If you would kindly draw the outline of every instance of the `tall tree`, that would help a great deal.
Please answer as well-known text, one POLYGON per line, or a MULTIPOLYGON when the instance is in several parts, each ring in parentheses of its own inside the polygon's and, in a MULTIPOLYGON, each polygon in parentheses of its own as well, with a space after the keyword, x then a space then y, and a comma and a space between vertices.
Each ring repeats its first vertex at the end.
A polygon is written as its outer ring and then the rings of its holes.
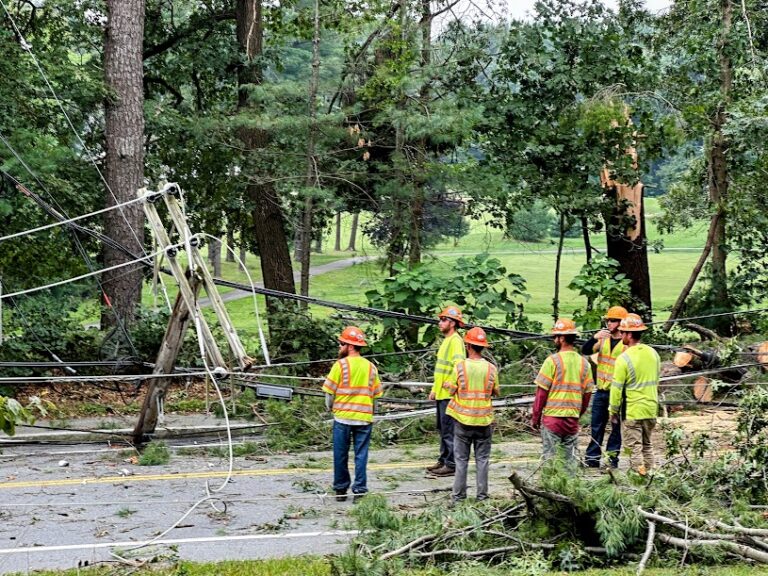
MULTIPOLYGON (((258 248, 265 287, 290 293, 296 293, 282 207, 276 188, 273 183, 252 181, 247 184, 247 193, 253 217, 253 233, 258 248)), ((238 110, 244 117, 258 105, 252 98, 252 93, 263 81, 262 59, 263 55, 263 21, 261 0, 237 0, 236 16, 237 20, 237 39, 243 55, 243 61, 238 70, 238 110)), ((264 148, 269 144, 269 135, 264 129, 244 123, 238 131, 238 136, 248 152, 264 148)), ((268 298, 268 307, 275 306, 268 298)))
MULTIPOLYGON (((105 151, 106 205, 110 206, 134 199, 138 189, 144 185, 144 110, 142 50, 143 46, 145 7, 144 0, 107 0, 107 21, 104 48, 104 75, 109 92, 105 104, 105 151)), ((103 327, 113 325, 116 320, 131 324, 141 297, 142 268, 138 263, 106 272, 102 276, 105 302, 115 313, 103 312, 101 320, 103 327)), ((133 205, 107 212, 104 217, 104 229, 117 241, 138 255, 144 251, 144 216, 140 204, 133 205)), ((103 261, 106 268, 128 262, 129 256, 109 246, 103 246, 103 261)))

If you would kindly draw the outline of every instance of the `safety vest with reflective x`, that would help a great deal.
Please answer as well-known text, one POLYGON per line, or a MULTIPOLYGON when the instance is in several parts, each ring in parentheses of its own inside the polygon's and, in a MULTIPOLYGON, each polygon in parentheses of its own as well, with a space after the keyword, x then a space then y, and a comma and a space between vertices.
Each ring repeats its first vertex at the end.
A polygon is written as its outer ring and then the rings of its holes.
POLYGON ((446 400, 450 398, 450 394, 443 388, 443 383, 449 379, 453 373, 456 363, 466 358, 464 344, 461 337, 458 333, 454 332, 452 335, 444 339, 440 346, 437 354, 432 391, 435 395, 435 400, 446 400))
POLYGON ((469 359, 458 362, 450 379, 443 383, 443 387, 452 398, 445 412, 462 424, 468 426, 488 426, 494 422, 492 396, 499 394, 499 389, 496 366, 483 359, 469 359))
POLYGON ((332 411, 336 418, 366 422, 373 422, 374 399, 382 396, 383 392, 376 367, 368 360, 359 356, 342 358, 336 362, 325 380, 322 390, 326 393, 334 396, 332 411))
POLYGON ((589 364, 585 358, 575 351, 567 351, 550 355, 545 361, 534 382, 540 387, 548 391, 547 401, 542 412, 544 416, 565 417, 580 417, 583 395, 591 390, 593 380, 589 364))
POLYGON ((644 344, 638 344, 627 348, 617 359, 612 380, 609 402, 609 410, 611 414, 619 414, 624 396, 626 399, 626 419, 633 420, 656 418, 658 414, 658 390, 660 371, 660 359, 658 353, 652 348, 644 344))
POLYGON ((610 338, 607 338, 602 341, 598 351, 597 376, 596 388, 600 390, 609 390, 611 385, 616 359, 624 352, 625 348, 621 341, 611 348, 612 342, 610 338))

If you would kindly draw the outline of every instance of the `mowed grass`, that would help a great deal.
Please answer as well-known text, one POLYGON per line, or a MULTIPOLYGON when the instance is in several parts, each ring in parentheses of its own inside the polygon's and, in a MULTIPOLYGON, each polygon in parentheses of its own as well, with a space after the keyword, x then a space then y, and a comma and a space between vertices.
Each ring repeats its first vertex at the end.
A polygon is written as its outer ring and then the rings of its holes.
MULTIPOLYGON (((556 257, 556 239, 550 238, 538 243, 527 243, 504 237, 503 232, 494 228, 484 218, 471 222, 469 234, 457 240, 449 239, 430 250, 424 258, 425 263, 434 267, 437 273, 448 274, 456 258, 470 256, 486 251, 500 260, 509 272, 517 273, 525 278, 530 299, 523 304, 529 317, 547 324, 551 321, 556 257)), ((662 211, 656 198, 646 199, 646 219, 650 243, 662 241, 665 248, 659 252, 648 251, 655 319, 662 319, 687 279, 704 243, 707 223, 698 223, 688 230, 678 231, 670 235, 661 235, 655 225, 662 211)), ((378 262, 371 261, 312 277, 310 281, 310 295, 317 298, 354 305, 366 305, 365 292, 378 287, 387 274, 378 262)), ((573 311, 584 306, 584 300, 566 287, 586 262, 581 237, 565 239, 560 278, 560 311, 562 315, 571 315, 573 311)), ((336 231, 331 225, 326 231, 323 242, 324 254, 312 254, 312 267, 358 255, 381 256, 381 251, 373 247, 362 232, 362 227, 372 216, 362 213, 357 238, 357 251, 332 251, 336 231)), ((252 297, 226 303, 227 308, 237 329, 250 330, 255 329, 255 311, 252 297)), ((249 280, 236 263, 222 262, 222 277, 247 284, 249 280)), ((254 283, 262 280, 259 258, 248 253, 246 264, 254 283)), ((349 241, 351 215, 345 214, 342 218, 341 248, 345 249, 349 241)), ((311 306, 312 313, 322 317, 335 313, 333 309, 321 306, 311 306)), ((593 245, 603 252, 605 245, 604 233, 592 234, 593 245)), ((177 291, 176 282, 171 279, 165 282, 172 303, 177 291)), ((144 303, 151 303, 153 298, 149 287, 145 286, 144 303)), ((257 296, 260 314, 265 315, 264 297, 257 296)), ((222 295, 231 289, 219 288, 222 295)), ((294 263, 294 271, 299 269, 298 263, 294 263)), ((161 296, 158 305, 164 305, 161 296)), ((435 302, 435 309, 442 303, 435 302)))
MULTIPOLYGON (((277 559, 234 561, 211 563, 182 562, 170 564, 160 563, 146 567, 132 569, 130 573, 134 576, 177 576, 181 574, 188 576, 331 576, 332 570, 330 561, 321 557, 304 556, 277 559)), ((690 566, 670 568, 650 568, 644 571, 646 576, 747 576, 768 574, 768 568, 743 565, 730 566, 690 566)), ((463 563, 458 563, 449 570, 443 570, 436 567, 421 569, 407 569, 400 572, 403 576, 474 576, 480 574, 487 576, 507 574, 510 570, 477 567, 463 563)), ((115 568, 111 566, 65 570, 33 572, 37 576, 107 576, 115 573, 115 568)), ((574 572, 582 576, 633 576, 637 570, 634 564, 623 568, 597 569, 574 572)), ((544 572, 544 576, 575 574, 573 572, 544 572)))

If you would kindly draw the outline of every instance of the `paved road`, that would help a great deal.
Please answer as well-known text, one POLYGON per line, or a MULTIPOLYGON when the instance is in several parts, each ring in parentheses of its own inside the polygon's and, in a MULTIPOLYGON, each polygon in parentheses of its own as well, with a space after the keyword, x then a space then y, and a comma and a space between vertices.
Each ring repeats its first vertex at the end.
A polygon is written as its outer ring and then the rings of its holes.
MULTIPOLYGON (((205 452, 201 445, 175 449, 169 464, 151 467, 138 466, 130 461, 131 453, 103 444, 94 445, 38 446, 4 446, 0 459, 0 520, 0 572, 60 569, 112 559, 111 553, 140 560, 161 554, 199 561, 260 558, 305 554, 339 553, 355 532, 348 516, 352 501, 338 502, 324 495, 330 490, 332 455, 328 452, 292 455, 274 455, 266 452, 235 459, 232 478, 218 494, 217 510, 207 501, 192 509, 195 503, 206 497, 207 487, 219 488, 227 476, 227 459, 205 452), (131 549, 160 536, 161 540, 141 549, 131 549)), ((400 449, 372 450, 369 468, 369 489, 386 493, 392 504, 413 507, 447 500, 452 478, 426 479, 422 468, 432 462, 434 448, 427 446, 406 457, 400 449)), ((534 468, 539 449, 537 441, 495 444, 491 476, 491 492, 509 494, 509 466, 534 468)))

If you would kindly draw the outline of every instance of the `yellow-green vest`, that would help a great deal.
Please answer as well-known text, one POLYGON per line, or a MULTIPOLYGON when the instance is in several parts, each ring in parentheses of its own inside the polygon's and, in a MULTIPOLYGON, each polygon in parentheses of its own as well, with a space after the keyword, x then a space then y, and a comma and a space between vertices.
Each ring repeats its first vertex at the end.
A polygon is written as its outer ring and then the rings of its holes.
POLYGON ((660 373, 660 359, 658 353, 652 348, 644 344, 637 344, 626 349, 618 358, 615 365, 609 400, 609 410, 612 415, 620 413, 624 395, 626 398, 626 419, 635 420, 656 418, 658 414, 658 389, 660 373))
POLYGON ((616 359, 624 352, 625 348, 622 342, 618 342, 611 350, 611 339, 607 338, 603 340, 598 352, 597 375, 596 387, 600 390, 610 390, 615 363, 616 359))
POLYGON ((588 361, 580 353, 573 351, 555 353, 549 356, 536 378, 536 385, 548 391, 547 401, 542 412, 543 416, 566 417, 580 417, 583 395, 590 391, 593 381, 588 361))
POLYGON ((494 392, 498 393, 497 371, 495 366, 486 360, 481 359, 475 360, 470 359, 461 361, 456 364, 454 377, 445 382, 443 386, 446 392, 452 396, 451 400, 446 410, 447 414, 466 426, 487 426, 493 423, 494 418, 493 414, 492 399, 494 392))
POLYGON ((436 400, 446 400, 450 398, 450 394, 443 388, 443 383, 451 378, 455 366, 458 361, 465 359, 465 348, 461 337, 456 331, 452 335, 444 339, 439 348, 437 355, 434 373, 434 380, 432 390, 434 392, 436 400))

